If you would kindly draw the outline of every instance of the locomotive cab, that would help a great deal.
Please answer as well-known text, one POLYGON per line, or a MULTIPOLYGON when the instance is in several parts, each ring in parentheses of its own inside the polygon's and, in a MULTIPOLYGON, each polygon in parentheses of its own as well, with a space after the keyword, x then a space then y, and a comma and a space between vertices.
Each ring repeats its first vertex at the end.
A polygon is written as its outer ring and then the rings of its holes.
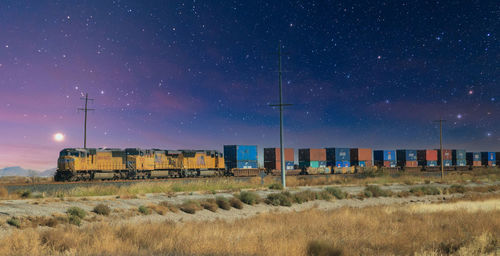
POLYGON ((68 149, 63 149, 60 153, 58 161, 58 169, 61 171, 69 171, 73 172, 77 169, 78 165, 81 161, 87 157, 87 153, 85 149, 66 148, 68 149))

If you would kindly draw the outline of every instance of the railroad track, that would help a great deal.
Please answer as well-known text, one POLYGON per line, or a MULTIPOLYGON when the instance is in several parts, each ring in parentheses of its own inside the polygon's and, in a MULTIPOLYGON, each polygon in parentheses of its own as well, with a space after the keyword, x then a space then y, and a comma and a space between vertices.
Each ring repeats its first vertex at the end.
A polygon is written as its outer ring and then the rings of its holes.
MULTIPOLYGON (((230 179, 243 182, 256 178, 256 176, 246 177, 233 177, 229 176, 227 177, 200 177, 178 178, 156 179, 123 180, 86 181, 60 182, 21 183, 12 183, 0 184, 0 186, 4 187, 11 193, 18 191, 24 191, 28 190, 34 192, 49 192, 47 193, 69 190, 78 187, 89 187, 97 185, 106 186, 118 186, 116 187, 127 186, 139 183, 160 183, 177 182, 188 183, 193 182, 226 179, 230 179)), ((366 178, 367 176, 361 173, 357 173, 353 174, 329 174, 303 175, 291 176, 296 177, 303 179, 313 179, 335 177, 366 178)), ((404 175, 409 175, 427 177, 436 177, 440 176, 440 172, 421 172, 417 173, 407 173, 404 175)), ((278 182, 280 181, 281 176, 269 176, 278 182)), ((470 173, 470 171, 455 171, 452 173, 470 173)), ((395 177, 401 174, 388 174, 395 177)))

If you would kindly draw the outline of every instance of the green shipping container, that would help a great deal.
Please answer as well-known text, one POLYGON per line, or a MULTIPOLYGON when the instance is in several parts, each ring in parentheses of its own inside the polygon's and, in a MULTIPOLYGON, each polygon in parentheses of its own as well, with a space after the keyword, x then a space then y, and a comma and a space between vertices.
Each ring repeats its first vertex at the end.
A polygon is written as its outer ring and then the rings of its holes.
POLYGON ((326 161, 300 161, 299 163, 299 167, 302 168, 306 168, 310 167, 313 168, 317 168, 326 167, 326 161))

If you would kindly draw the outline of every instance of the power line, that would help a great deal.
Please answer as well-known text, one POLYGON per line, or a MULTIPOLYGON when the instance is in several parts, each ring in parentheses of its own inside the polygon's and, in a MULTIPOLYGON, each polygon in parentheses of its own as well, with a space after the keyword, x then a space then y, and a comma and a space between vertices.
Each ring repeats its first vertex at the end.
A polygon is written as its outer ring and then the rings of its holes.
POLYGON ((440 116, 440 119, 438 120, 433 121, 435 122, 439 122, 440 128, 440 150, 441 168, 441 179, 444 179, 444 165, 443 152, 442 135, 442 123, 447 121, 445 120, 443 120, 440 116))
POLYGON ((92 101, 95 99, 89 99, 88 97, 88 93, 86 93, 85 96, 85 98, 80 98, 81 100, 85 100, 85 107, 83 108, 78 108, 79 111, 84 111, 84 149, 86 149, 87 127, 87 112, 89 111, 93 111, 96 109, 89 109, 88 106, 88 100, 92 101))
POLYGON ((279 44, 278 54, 279 60, 279 72, 278 70, 279 76, 279 104, 274 104, 269 106, 274 107, 279 107, 280 113, 280 150, 281 170, 282 184, 283 188, 286 188, 285 157, 284 149, 283 122, 283 107, 290 106, 293 104, 284 104, 283 102, 282 87, 282 63, 281 58, 282 54, 281 49, 281 41, 279 44))

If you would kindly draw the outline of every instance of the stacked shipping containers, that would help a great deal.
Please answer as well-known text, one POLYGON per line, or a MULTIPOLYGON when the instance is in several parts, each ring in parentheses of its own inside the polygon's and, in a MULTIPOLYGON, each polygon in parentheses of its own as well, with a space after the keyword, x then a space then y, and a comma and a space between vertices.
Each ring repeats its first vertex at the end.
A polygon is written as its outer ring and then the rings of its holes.
MULTIPOLYGON (((264 166, 266 169, 273 170, 281 170, 281 159, 280 148, 265 148, 264 151, 264 166)), ((294 152, 293 148, 286 148, 284 149, 285 153, 284 155, 285 161, 285 170, 293 170, 294 168, 294 152)))
POLYGON ((326 161, 327 161, 326 165, 330 167, 330 166, 337 167, 350 167, 350 161, 351 163, 350 154, 350 150, 347 148, 326 148, 326 161))
MULTIPOLYGON (((453 165, 452 162, 452 150, 447 149, 443 149, 443 160, 444 158, 443 165, 445 167, 450 167, 453 165)), ((438 164, 440 167, 441 163, 441 152, 438 148, 438 164)))
POLYGON ((481 162, 483 166, 496 166, 496 153, 494 152, 481 152, 481 162))
POLYGON ((301 168, 305 168, 310 167, 315 168, 326 167, 326 150, 324 149, 299 149, 299 167, 301 168))
POLYGON ((235 168, 242 169, 253 169, 258 168, 257 146, 253 145, 224 145, 224 156, 226 168, 230 170, 235 168))
POLYGON ((417 151, 415 150, 397 150, 396 154, 397 156, 397 165, 403 167, 418 167, 417 156, 417 151))
POLYGON ((466 160, 466 154, 465 150, 452 150, 452 165, 460 167, 466 166, 467 165, 466 160))
POLYGON ((373 166, 373 158, 372 151, 371 149, 363 148, 355 148, 350 150, 351 165, 353 165, 363 167, 368 167, 373 166))
POLYGON ((383 167, 396 167, 397 163, 396 152, 395 150, 375 150, 374 152, 373 150, 374 163, 376 166, 383 167))
POLYGON ((472 166, 481 166, 481 153, 479 152, 468 152, 467 151, 466 156, 467 165, 472 166))
POLYGON ((436 155, 438 154, 437 150, 418 150, 417 152, 417 156, 418 166, 429 167, 436 167, 437 165, 438 156, 436 155))

